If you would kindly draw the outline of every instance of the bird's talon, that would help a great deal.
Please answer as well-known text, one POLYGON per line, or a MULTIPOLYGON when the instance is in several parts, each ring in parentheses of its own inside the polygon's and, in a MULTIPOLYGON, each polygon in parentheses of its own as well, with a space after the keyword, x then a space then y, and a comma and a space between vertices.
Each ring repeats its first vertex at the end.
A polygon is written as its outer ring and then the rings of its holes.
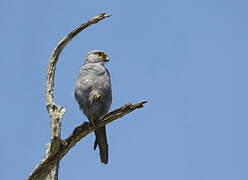
POLYGON ((94 115, 92 115, 90 121, 93 126, 95 126, 94 117, 94 115))

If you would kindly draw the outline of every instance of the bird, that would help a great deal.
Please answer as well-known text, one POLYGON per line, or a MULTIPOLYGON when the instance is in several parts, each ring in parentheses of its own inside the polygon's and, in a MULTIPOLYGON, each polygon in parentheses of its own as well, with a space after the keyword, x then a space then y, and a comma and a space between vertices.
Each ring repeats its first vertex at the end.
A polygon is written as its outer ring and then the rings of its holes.
MULTIPOLYGON (((112 97, 111 80, 109 72, 105 67, 105 63, 110 61, 109 60, 108 56, 105 51, 99 50, 93 50, 88 52, 85 58, 83 65, 80 70, 76 83, 75 89, 74 90, 74 94, 75 98, 79 105, 79 107, 83 112, 90 122, 96 125, 99 123, 99 118, 107 113, 111 105, 112 101, 112 97)), ((95 134, 94 151, 98 145, 100 157, 102 163, 107 164, 108 162, 108 147, 106 131, 106 127, 104 126, 99 128, 94 131, 95 134)))

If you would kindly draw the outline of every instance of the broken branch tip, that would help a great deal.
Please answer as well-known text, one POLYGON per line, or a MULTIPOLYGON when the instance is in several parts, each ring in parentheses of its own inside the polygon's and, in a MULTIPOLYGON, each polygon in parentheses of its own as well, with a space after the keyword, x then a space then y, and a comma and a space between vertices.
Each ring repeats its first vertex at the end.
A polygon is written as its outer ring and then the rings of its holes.
POLYGON ((104 12, 102 13, 100 13, 99 16, 101 16, 105 17, 105 18, 113 16, 110 14, 108 14, 104 12))

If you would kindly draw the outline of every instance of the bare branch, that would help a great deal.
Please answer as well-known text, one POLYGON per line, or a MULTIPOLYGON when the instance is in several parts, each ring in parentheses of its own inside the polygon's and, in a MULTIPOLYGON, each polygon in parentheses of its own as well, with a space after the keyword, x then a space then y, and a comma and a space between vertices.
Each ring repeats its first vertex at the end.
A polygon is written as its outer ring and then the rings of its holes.
MULTIPOLYGON (((47 72, 46 93, 46 106, 50 116, 51 136, 51 142, 48 150, 46 156, 53 153, 57 152, 59 147, 60 147, 61 141, 60 136, 61 138, 61 121, 65 112, 65 108, 58 105, 54 103, 53 98, 54 79, 56 66, 57 61, 60 54, 64 48, 72 39, 74 37, 80 32, 91 25, 96 23, 102 20, 103 19, 111 16, 110 14, 102 13, 97 16, 88 21, 88 22, 81 25, 74 30, 59 42, 57 46, 52 53, 47 67, 47 72)), ((59 163, 58 161, 57 166, 57 167, 52 170, 51 171, 46 179, 51 180, 58 180, 58 175, 59 163)))
POLYGON ((100 123, 96 126, 88 122, 85 122, 81 125, 75 128, 70 136, 65 139, 61 141, 61 144, 57 152, 53 154, 50 154, 42 159, 38 165, 34 170, 32 173, 28 178, 28 180, 43 179, 46 177, 46 176, 56 165, 65 155, 74 145, 91 132, 95 130, 100 127, 104 126, 113 121, 124 116, 125 115, 135 110, 135 109, 142 108, 146 101, 143 101, 133 105, 129 103, 116 110, 112 111, 100 118, 100 123))
POLYGON ((52 53, 47 67, 46 97, 46 106, 50 116, 51 134, 51 142, 47 145, 45 157, 40 161, 31 174, 28 178, 28 180, 45 180, 43 179, 52 180, 58 180, 58 174, 59 162, 74 145, 91 132, 95 130, 100 127, 104 126, 113 121, 135 110, 135 109, 142 108, 144 103, 147 101, 143 101, 133 105, 134 104, 129 103, 107 114, 100 118, 100 122, 97 126, 90 123, 86 122, 79 126, 74 129, 72 134, 67 138, 63 140, 61 138, 61 121, 65 112, 65 108, 58 105, 54 103, 53 98, 54 79, 56 66, 57 61, 60 54, 65 46, 80 32, 91 25, 96 23, 106 18, 111 16, 110 14, 102 13, 87 22, 81 25, 74 30, 70 33, 63 39, 59 42, 57 46, 52 53))

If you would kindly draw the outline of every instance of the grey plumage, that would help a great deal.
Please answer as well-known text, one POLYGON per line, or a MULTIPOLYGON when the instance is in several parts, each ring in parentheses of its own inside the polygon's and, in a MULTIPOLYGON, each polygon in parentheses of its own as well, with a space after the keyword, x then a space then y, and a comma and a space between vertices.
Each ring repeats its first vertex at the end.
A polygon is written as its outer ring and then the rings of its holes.
MULTIPOLYGON (((108 112, 112 101, 112 95, 110 75, 108 71, 104 66, 104 62, 108 61, 108 56, 104 51, 98 50, 93 50, 86 55, 84 63, 79 73, 74 92, 75 97, 81 109, 87 117, 89 121, 93 122, 93 123, 97 124, 100 117, 108 112)), ((101 162, 108 164, 108 146, 107 142, 106 129, 105 127, 101 127, 95 131, 96 139, 94 145, 94 150, 98 144, 100 154, 101 162)))

